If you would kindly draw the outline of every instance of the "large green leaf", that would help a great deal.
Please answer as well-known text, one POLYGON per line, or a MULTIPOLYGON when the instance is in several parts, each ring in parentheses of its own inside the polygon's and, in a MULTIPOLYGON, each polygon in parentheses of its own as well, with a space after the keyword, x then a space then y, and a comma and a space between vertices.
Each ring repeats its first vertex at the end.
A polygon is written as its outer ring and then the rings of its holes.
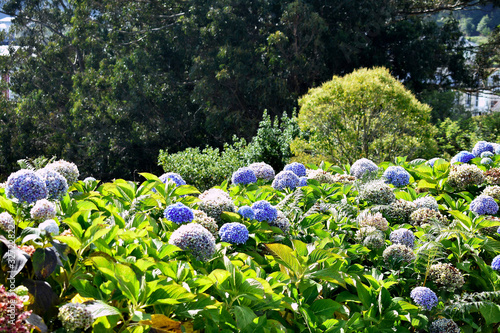
POLYGON ((289 247, 285 245, 281 244, 274 243, 272 244, 266 244, 266 246, 274 255, 277 261, 291 271, 295 276, 300 276, 305 272, 305 268, 300 265, 300 263, 293 253, 293 250, 289 247))
POLYGON ((486 322, 486 325, 490 326, 491 325, 500 322, 500 306, 497 304, 488 302, 483 304, 479 307, 479 309, 486 322))

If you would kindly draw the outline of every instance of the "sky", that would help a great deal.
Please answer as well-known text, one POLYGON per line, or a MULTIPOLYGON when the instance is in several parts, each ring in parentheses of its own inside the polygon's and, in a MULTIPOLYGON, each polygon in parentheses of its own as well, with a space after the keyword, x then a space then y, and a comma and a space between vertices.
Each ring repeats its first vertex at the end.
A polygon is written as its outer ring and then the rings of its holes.
POLYGON ((7 30, 10 25, 10 22, 12 18, 4 14, 0 14, 0 30, 7 30))

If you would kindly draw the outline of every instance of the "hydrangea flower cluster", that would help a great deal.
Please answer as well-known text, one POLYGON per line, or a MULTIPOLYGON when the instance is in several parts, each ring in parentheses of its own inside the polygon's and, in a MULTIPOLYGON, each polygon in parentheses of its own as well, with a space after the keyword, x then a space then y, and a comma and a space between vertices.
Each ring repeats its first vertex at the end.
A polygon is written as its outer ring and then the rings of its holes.
POLYGON ((494 155, 495 154, 490 151, 485 151, 481 153, 480 157, 483 158, 490 158, 494 156, 494 155))
POLYGON ((386 182, 390 183, 396 187, 403 187, 409 184, 410 176, 410 175, 403 167, 399 166, 390 166, 383 172, 383 177, 386 178, 386 182))
POLYGON ((169 243, 178 247, 186 251, 190 251, 197 260, 207 261, 212 258, 213 255, 216 251, 215 237, 203 226, 197 223, 191 223, 182 225, 170 235, 169 243))
POLYGON ((203 211, 209 216, 213 218, 219 223, 222 221, 220 217, 223 211, 230 212, 235 212, 236 209, 234 203, 229 194, 222 190, 218 189, 211 189, 202 193, 199 197, 202 201, 198 205, 198 209, 203 211))
POLYGON ((307 186, 307 182, 308 178, 304 176, 303 177, 299 177, 299 181, 297 185, 297 187, 302 187, 307 186))
POLYGON ((396 199, 395 195, 390 187, 381 180, 376 180, 366 183, 359 191, 358 198, 366 201, 371 204, 387 205, 395 201, 396 199))
POLYGON ((18 246, 18 248, 26 253, 30 256, 32 256, 36 250, 33 245, 21 245, 23 246, 18 246))
POLYGON ((187 223, 193 221, 194 215, 192 209, 188 207, 182 203, 178 202, 179 203, 172 204, 166 207, 164 211, 164 217, 173 222, 178 224, 187 223))
POLYGON ((481 165, 489 165, 493 163, 493 160, 491 158, 487 157, 483 158, 482 158, 480 162, 481 165))
POLYGON ((245 225, 237 222, 230 223, 225 223, 219 231, 219 234, 221 241, 233 244, 243 244, 249 239, 249 234, 248 230, 245 225))
POLYGON ((417 209, 416 205, 412 202, 403 199, 399 199, 388 205, 384 205, 372 206, 369 211, 376 212, 380 212, 389 222, 401 224, 399 223, 407 223, 411 214, 417 209))
POLYGON ((484 172, 484 174, 487 183, 493 185, 500 185, 500 168, 492 168, 484 172))
POLYGON ((485 176, 481 170, 475 165, 462 164, 464 165, 452 166, 450 169, 448 180, 449 185, 459 190, 465 189, 471 185, 480 185, 485 181, 485 176))
POLYGON ((235 184, 241 184, 246 185, 257 182, 257 178, 254 172, 251 168, 247 167, 244 167, 240 168, 232 174, 232 183, 235 184))
POLYGON ((59 227, 56 221, 52 219, 48 219, 41 223, 38 227, 40 230, 44 230, 54 236, 60 235, 59 234, 59 227))
POLYGON ((357 177, 346 174, 335 174, 334 176, 333 174, 333 179, 332 183, 350 184, 348 185, 350 185, 354 183, 357 177))
POLYGON ((0 214, 0 229, 1 229, 8 232, 15 229, 15 222, 12 216, 7 212, 3 212, 1 213, 0 214))
POLYGON ((482 153, 488 151, 492 153, 494 152, 494 149, 491 143, 484 141, 478 141, 472 150, 472 154, 476 157, 480 156, 482 153))
POLYGON ((264 162, 256 162, 258 163, 253 163, 248 166, 249 168, 253 170, 255 174, 258 179, 262 179, 268 181, 272 180, 275 176, 275 172, 273 168, 268 164, 264 162))
POLYGON ((67 181, 61 174, 54 170, 44 168, 37 171, 37 173, 45 182, 48 192, 48 199, 60 200, 66 194, 68 190, 68 186, 67 181))
POLYGON ((442 215, 439 211, 437 211, 427 208, 419 208, 410 215, 409 221, 412 225, 417 226, 423 226, 432 222, 443 224, 447 225, 449 221, 448 221, 446 217, 442 215))
POLYGON ((243 218, 247 219, 252 220, 255 218, 255 213, 251 207, 249 206, 243 206, 238 209, 238 214, 240 214, 243 218))
POLYGON ((277 227, 286 234, 289 232, 290 228, 290 221, 282 211, 278 210, 277 213, 277 218, 271 221, 268 221, 268 224, 271 226, 277 227))
POLYGON ((424 196, 413 201, 413 202, 416 206, 417 210, 419 208, 426 208, 431 209, 437 211, 439 211, 439 207, 436 199, 432 196, 424 196))
POLYGON ((457 324, 452 320, 451 319, 443 318, 439 318, 431 323, 429 328, 429 332, 432 333, 460 333, 461 331, 457 324))
POLYGON ((385 243, 385 238, 377 234, 371 234, 366 237, 363 242, 363 246, 364 246, 370 249, 378 249, 384 247, 385 243))
POLYGON ((426 287, 416 287, 411 291, 410 296, 416 304, 423 308, 427 310, 430 310, 438 304, 438 299, 435 293, 430 289, 426 287))
POLYGON ((7 180, 6 189, 6 193, 7 197, 14 197, 21 202, 25 202, 29 204, 48 197, 48 191, 45 183, 41 177, 33 171, 24 169, 22 169, 10 175, 7 180))
POLYGON ((414 247, 415 237, 412 231, 404 228, 400 228, 395 230, 391 232, 389 237, 390 241, 394 244, 399 244, 407 246, 409 248, 413 249, 414 247))
POLYGON ((384 218, 382 214, 378 212, 379 213, 372 214, 366 211, 362 213, 361 213, 358 218, 358 222, 360 227, 366 227, 370 226, 374 227, 379 230, 384 231, 386 231, 389 227, 388 221, 384 218))
POLYGON ((0 284, 0 332, 13 333, 27 333, 31 332, 32 326, 25 321, 31 315, 31 311, 24 311, 23 301, 19 297, 19 296, 12 292, 7 292, 4 286, 0 284), (12 313, 12 309, 15 311, 12 313), (10 305, 13 304, 13 307, 10 305))
POLYGON ((168 172, 161 175, 159 178, 163 183, 167 183, 168 179, 169 180, 173 181, 176 185, 177 186, 186 185, 186 183, 180 174, 172 172, 168 172))
POLYGON ((470 210, 475 213, 479 215, 493 215, 497 213, 499 208, 498 204, 495 201, 493 197, 486 195, 480 195, 474 199, 470 204, 470 210))
POLYGON ((271 186, 275 189, 279 191, 281 191, 285 189, 286 188, 295 189, 297 186, 299 182, 299 178, 294 172, 290 171, 284 171, 286 170, 279 172, 275 177, 273 181, 271 186))
POLYGON ((205 227, 212 235, 217 236, 219 229, 215 220, 209 216, 204 212, 200 210, 194 209, 193 211, 194 217, 193 222, 201 225, 205 227))
POLYGON ((500 255, 498 255, 492 260, 491 267, 492 269, 498 271, 500 271, 500 255))
POLYGON ((355 237, 356 241, 361 244, 371 249, 382 248, 385 243, 385 237, 384 233, 380 230, 372 226, 368 226, 366 227, 362 227, 356 232, 355 237))
POLYGON ((465 282, 462 273, 456 268, 452 264, 446 263, 440 263, 431 265, 428 272, 429 278, 437 284, 449 289, 453 290, 457 288, 461 288, 465 282))
POLYGON ((302 163, 294 162, 291 163, 286 165, 283 170, 286 171, 291 171, 299 177, 307 175, 306 168, 302 163))
POLYGON ((461 163, 467 163, 474 158, 475 158, 475 155, 467 151, 461 151, 452 158, 450 162, 452 164, 460 162, 461 163))
POLYGON ((56 208, 54 204, 46 199, 42 199, 37 201, 30 211, 31 218, 35 220, 39 220, 43 221, 49 219, 53 219, 56 215, 56 208))
POLYGON ((500 155, 500 144, 495 143, 493 144, 494 148, 494 152, 496 155, 500 155))
POLYGON ((320 183, 324 183, 331 184, 336 182, 336 181, 333 175, 321 169, 315 169, 317 170, 309 169, 307 171, 307 177, 308 179, 312 179, 317 181, 320 183))
POLYGON ((58 317, 61 321, 64 328, 69 331, 74 331, 78 329, 86 330, 93 324, 94 320, 91 313, 83 304, 77 303, 67 303, 59 308, 59 312, 58 317))
POLYGON ((278 216, 278 210, 274 207, 266 200, 261 200, 252 204, 251 208, 252 208, 255 214, 255 220, 256 220, 260 222, 265 221, 270 222, 275 220, 278 216))
POLYGON ((383 257, 385 262, 392 266, 398 266, 402 264, 409 264, 414 261, 416 257, 411 248, 401 244, 392 244, 386 248, 383 252, 383 257))
POLYGON ((95 178, 91 176, 88 177, 87 177, 83 180, 86 184, 88 182, 92 182, 96 181, 96 178, 95 178))
POLYGON ((61 174, 67 181, 68 186, 70 186, 74 183, 78 181, 79 173, 79 171, 77 167, 74 163, 63 160, 59 160, 54 162, 47 165, 46 167, 47 169, 51 169, 61 174))
POLYGON ((368 178, 372 178, 376 176, 378 172, 379 168, 378 167, 374 162, 370 160, 365 158, 362 158, 358 160, 351 166, 350 173, 352 175, 358 179, 368 178))

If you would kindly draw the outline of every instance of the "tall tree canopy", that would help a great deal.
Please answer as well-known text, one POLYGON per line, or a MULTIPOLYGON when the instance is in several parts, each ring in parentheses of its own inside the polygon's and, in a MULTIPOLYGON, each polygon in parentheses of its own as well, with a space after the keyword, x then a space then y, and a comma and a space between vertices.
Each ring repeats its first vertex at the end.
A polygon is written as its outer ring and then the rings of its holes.
POLYGON ((221 145, 235 135, 248 138, 254 135, 265 108, 272 117, 296 108, 298 98, 334 75, 343 75, 361 67, 383 66, 415 92, 439 85, 469 81, 469 77, 465 63, 457 22, 450 20, 441 27, 426 18, 425 14, 477 4, 484 1, 370 0, 330 1, 322 0, 285 1, 271 0, 214 0, 209 2, 198 0, 156 0, 136 1, 114 0, 0 0, 1 11, 14 17, 13 25, 17 33, 17 42, 21 47, 13 58, 12 88, 19 96, 16 113, 19 119, 12 143, 17 158, 41 155, 57 155, 80 164, 83 172, 102 178, 129 177, 134 170, 156 170, 157 153, 160 149, 179 150, 190 146, 221 145), (447 67, 440 80, 436 80, 436 72, 447 67))

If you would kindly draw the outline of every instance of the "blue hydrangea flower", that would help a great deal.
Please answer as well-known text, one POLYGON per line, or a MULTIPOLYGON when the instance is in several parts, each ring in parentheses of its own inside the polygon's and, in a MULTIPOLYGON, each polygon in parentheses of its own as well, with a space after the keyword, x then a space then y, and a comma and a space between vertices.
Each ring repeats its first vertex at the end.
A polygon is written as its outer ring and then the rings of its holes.
POLYGON ((36 172, 45 182, 48 192, 48 198, 50 199, 59 200, 63 198, 66 194, 68 190, 68 184, 66 178, 64 177, 58 172, 52 169, 43 168, 36 172))
POLYGON ((497 213, 499 208, 498 204, 495 201, 491 196, 485 195, 481 195, 477 197, 470 203, 470 210, 473 212, 477 213, 479 215, 493 215, 497 213))
POLYGON ((435 293, 430 289, 426 287, 416 287, 411 291, 410 296, 416 304, 423 308, 427 310, 430 310, 438 304, 438 299, 435 293))
POLYGON ((414 248, 414 245, 415 237, 412 231, 409 230, 404 228, 400 228, 391 232, 389 239, 394 244, 401 244, 406 246, 412 249, 414 248))
POLYGON ((361 158, 354 163, 353 164, 350 169, 350 174, 354 176, 359 179, 360 179, 366 176, 369 177, 375 176, 378 172, 378 167, 375 163, 370 160, 365 158, 361 158))
POLYGON ((239 214, 244 218, 252 220, 255 218, 255 214, 253 210, 250 206, 243 206, 238 209, 238 214, 239 214))
POLYGON ((387 180, 386 182, 390 183, 396 187, 401 187, 405 186, 409 184, 410 176, 410 175, 403 167, 399 166, 389 166, 385 171, 383 175, 387 180))
POLYGON ((257 182, 257 178, 254 172, 251 168, 247 167, 244 167, 240 168, 232 174, 232 183, 235 184, 241 184, 245 185, 257 182))
POLYGON ((305 177, 301 177, 299 178, 299 182, 297 186, 298 187, 302 187, 307 186, 307 182, 308 178, 304 176, 305 177))
POLYGON ((306 167, 302 164, 297 162, 293 162, 285 166, 284 169, 286 171, 291 171, 297 175, 299 177, 306 176, 306 167))
POLYGON ((233 244, 244 244, 248 240, 249 236, 248 230, 245 225, 237 222, 230 223, 225 223, 219 231, 219 234, 221 241, 233 244))
POLYGON ((497 255, 492 261, 491 266, 493 270, 500 271, 500 255, 497 255))
POLYGON ((473 153, 475 157, 477 157, 481 155, 481 153, 486 152, 484 151, 494 152, 494 149, 492 144, 488 142, 484 141, 478 141, 472 150, 472 155, 473 153))
POLYGON ((274 207, 267 201, 266 200, 262 200, 254 203, 251 208, 252 208, 255 214, 255 220, 260 221, 258 222, 266 221, 268 222, 273 221, 277 218, 278 214, 278 210, 274 207))
POLYGON ((482 158, 480 162, 481 165, 488 165, 493 163, 493 160, 491 158, 487 157, 483 158, 482 158))
POLYGON ((253 163, 248 166, 249 168, 253 170, 255 174, 258 179, 262 179, 268 181, 272 180, 275 176, 275 172, 273 168, 268 164, 264 162, 256 162, 258 163, 253 163))
POLYGON ((194 218, 194 214, 191 208, 188 207, 182 203, 178 202, 167 207, 164 212, 164 217, 173 222, 179 224, 191 222, 194 218))
POLYGON ((452 158, 450 162, 452 164, 459 162, 463 163, 467 163, 474 158, 475 158, 475 155, 467 151, 461 151, 452 158))
POLYGON ((7 197, 14 197, 20 201, 25 202, 29 204, 48 197, 48 191, 45 183, 42 178, 33 171, 24 169, 11 174, 7 179, 6 190, 7 197))
POLYGON ((290 171, 281 171, 281 172, 277 174, 273 181, 271 186, 275 189, 281 191, 285 189, 286 188, 295 189, 297 186, 299 182, 299 178, 294 172, 290 171))
POLYGON ((59 235, 59 227, 56 221, 52 219, 50 219, 41 223, 38 227, 40 230, 44 230, 48 233, 53 234, 51 235, 55 236, 59 235))
POLYGON ((164 183, 168 183, 167 182, 169 179, 173 181, 176 185, 177 186, 186 185, 186 183, 181 176, 177 173, 171 172, 167 172, 169 173, 165 173, 158 178, 164 183))
POLYGON ((494 157, 494 153, 493 153, 490 151, 485 151, 481 153, 480 157, 483 158, 490 157, 490 159, 493 155, 494 157))
POLYGON ((199 260, 206 261, 210 259, 216 251, 215 237, 204 227, 197 223, 190 223, 181 226, 173 232, 169 239, 169 243, 182 249, 191 251, 194 257, 199 260))

